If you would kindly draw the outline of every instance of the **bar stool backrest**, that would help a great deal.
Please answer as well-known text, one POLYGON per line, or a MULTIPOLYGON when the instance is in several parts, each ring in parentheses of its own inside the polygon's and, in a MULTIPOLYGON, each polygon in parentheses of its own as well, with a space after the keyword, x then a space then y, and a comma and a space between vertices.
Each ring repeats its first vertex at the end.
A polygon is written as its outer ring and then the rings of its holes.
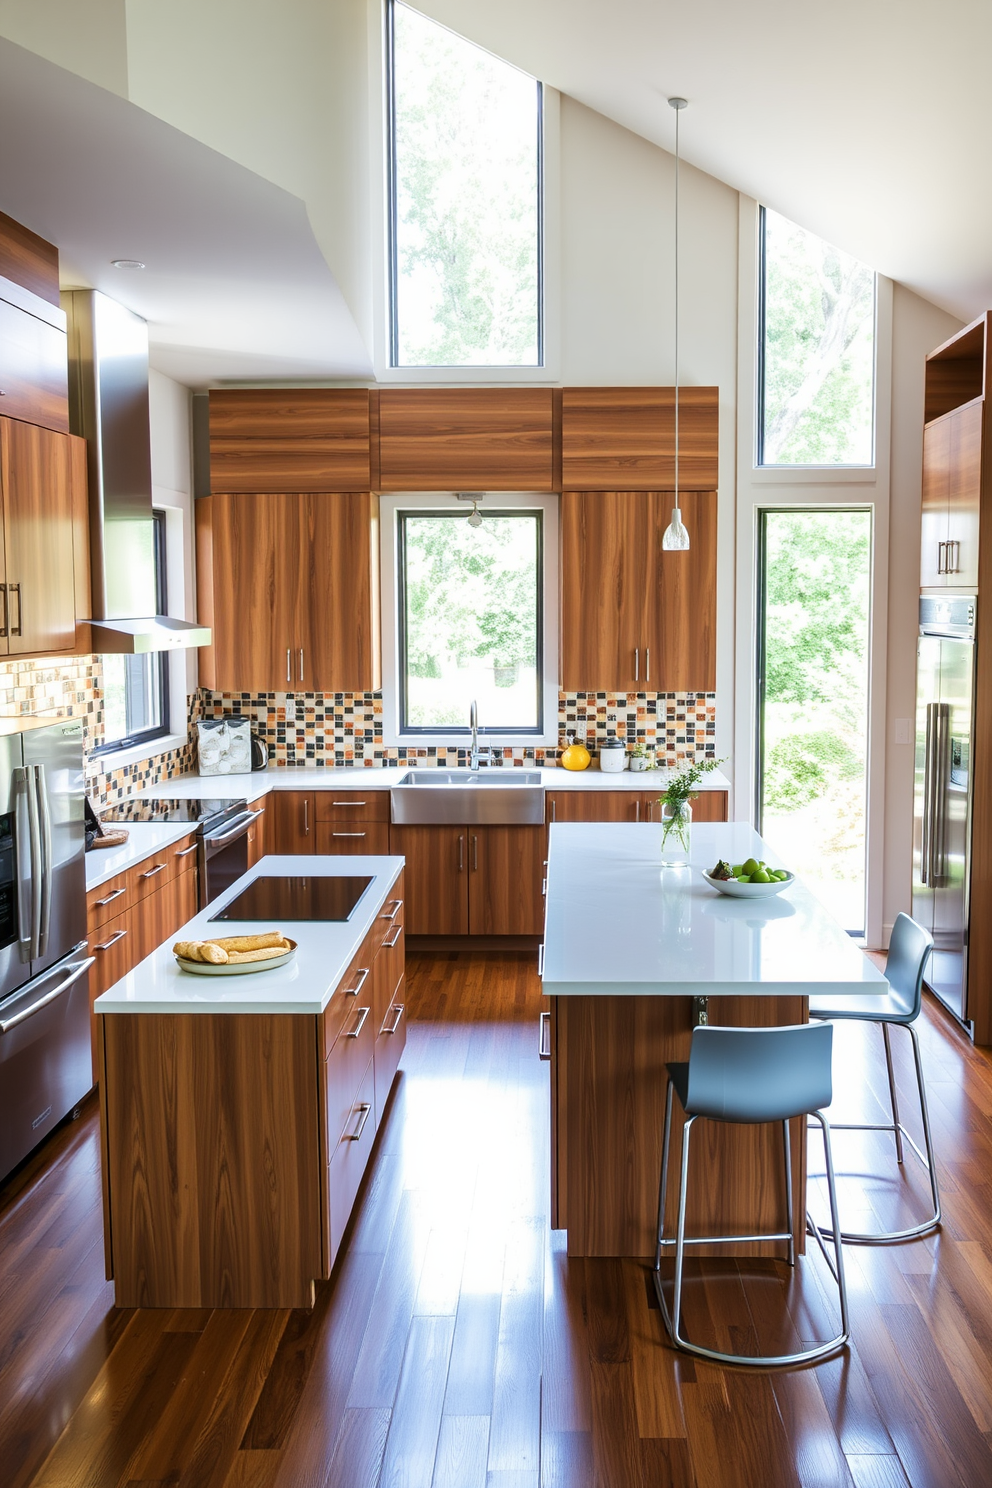
POLYGON ((732 1122, 758 1123, 782 1120, 829 1106, 832 1099, 831 1053, 833 1028, 828 1022, 766 1028, 733 1028, 705 1025, 693 1029, 688 1074, 686 1113, 732 1122))
POLYGON ((923 975, 933 944, 932 935, 906 914, 899 912, 894 923, 887 955, 885 974, 890 986, 893 1012, 898 1011, 898 1021, 909 1023, 915 1021, 921 1012, 923 975))

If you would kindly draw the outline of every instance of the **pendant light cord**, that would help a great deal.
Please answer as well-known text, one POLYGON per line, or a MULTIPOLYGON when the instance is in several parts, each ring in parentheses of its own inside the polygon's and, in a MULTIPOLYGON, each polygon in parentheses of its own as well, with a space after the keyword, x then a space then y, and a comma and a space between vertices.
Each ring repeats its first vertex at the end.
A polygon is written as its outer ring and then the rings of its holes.
POLYGON ((680 155, 679 130, 681 108, 676 107, 675 152, 674 273, 675 295, 674 317, 675 405, 675 508, 679 508, 679 177, 680 155))

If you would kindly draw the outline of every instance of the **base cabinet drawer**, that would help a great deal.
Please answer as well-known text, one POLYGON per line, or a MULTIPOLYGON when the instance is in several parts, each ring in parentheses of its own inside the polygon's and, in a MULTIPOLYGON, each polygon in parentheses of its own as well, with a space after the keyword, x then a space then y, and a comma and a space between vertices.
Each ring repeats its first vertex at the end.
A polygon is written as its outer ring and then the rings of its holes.
POLYGON ((324 1062, 325 1122, 325 1138, 327 1154, 332 1153, 347 1123, 366 1069, 373 1055, 376 1031, 372 1007, 372 981, 369 977, 363 990, 366 994, 356 998, 330 1053, 324 1062))
POLYGON ((406 1041, 405 979, 401 978, 377 1034, 374 1055, 375 1115, 377 1128, 382 1120, 385 1107, 406 1041))
POLYGON ((371 1058, 340 1136, 331 1152, 327 1178, 329 1261, 333 1266, 370 1156, 376 1130, 373 1064, 371 1058))
POLYGON ((317 822, 316 827, 316 852, 321 855, 357 854, 389 855, 389 827, 387 823, 359 821, 342 821, 338 822, 317 822))
POLYGON ((357 822, 366 823, 370 822, 388 824, 390 816, 390 796, 387 790, 361 790, 337 793, 323 790, 315 793, 315 812, 317 821, 347 826, 357 822))

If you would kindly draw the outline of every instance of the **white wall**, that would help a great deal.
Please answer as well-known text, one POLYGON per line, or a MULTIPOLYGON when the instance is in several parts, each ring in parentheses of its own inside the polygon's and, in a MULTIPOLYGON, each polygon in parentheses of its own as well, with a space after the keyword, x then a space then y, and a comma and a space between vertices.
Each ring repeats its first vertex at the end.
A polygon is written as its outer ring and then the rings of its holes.
MULTIPOLYGON (((191 424, 191 390, 154 369, 150 373, 149 392, 153 500, 156 507, 166 509, 168 594, 168 614, 181 619, 195 619, 194 535, 193 518, 191 424)), ((170 660, 173 709, 172 727, 176 733, 185 733, 186 697, 197 686, 197 651, 193 649, 175 652, 170 660)))
POLYGON ((960 329, 960 322, 902 286, 895 285, 893 303, 888 638, 883 929, 886 940, 897 912, 911 910, 912 837, 916 647, 918 623, 924 368, 924 356, 960 329), (896 743, 897 723, 909 729, 909 743, 896 743))
POLYGON ((127 97, 127 50, 125 30, 125 0, 0 0, 0 35, 122 97, 127 97))

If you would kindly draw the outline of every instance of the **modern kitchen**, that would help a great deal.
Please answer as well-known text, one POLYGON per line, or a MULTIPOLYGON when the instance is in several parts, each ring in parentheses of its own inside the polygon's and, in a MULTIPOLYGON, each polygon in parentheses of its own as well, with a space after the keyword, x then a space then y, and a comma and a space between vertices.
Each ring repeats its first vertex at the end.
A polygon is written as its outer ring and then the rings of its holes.
MULTIPOLYGON (((461 1488, 973 1484, 992 1479, 988 1151, 992 1136, 992 713, 984 693, 992 456, 983 416, 992 363, 992 291, 961 245, 980 230, 965 204, 940 244, 883 212, 857 214, 824 165, 818 201, 797 184, 798 149, 860 169, 812 96, 778 158, 749 133, 754 170, 713 125, 758 117, 739 93, 717 100, 695 21, 671 50, 658 17, 624 0, 608 66, 593 5, 578 6, 567 46, 516 3, 471 17, 451 0, 260 0, 236 19, 220 1, 0 7, 0 121, 17 144, 0 172, 0 924, 0 1267, 3 1478, 19 1488, 401 1484, 461 1488)), ((745 14, 727 9, 718 55, 752 45, 745 14)), ((879 127, 874 143, 896 179, 899 140, 879 127)))

